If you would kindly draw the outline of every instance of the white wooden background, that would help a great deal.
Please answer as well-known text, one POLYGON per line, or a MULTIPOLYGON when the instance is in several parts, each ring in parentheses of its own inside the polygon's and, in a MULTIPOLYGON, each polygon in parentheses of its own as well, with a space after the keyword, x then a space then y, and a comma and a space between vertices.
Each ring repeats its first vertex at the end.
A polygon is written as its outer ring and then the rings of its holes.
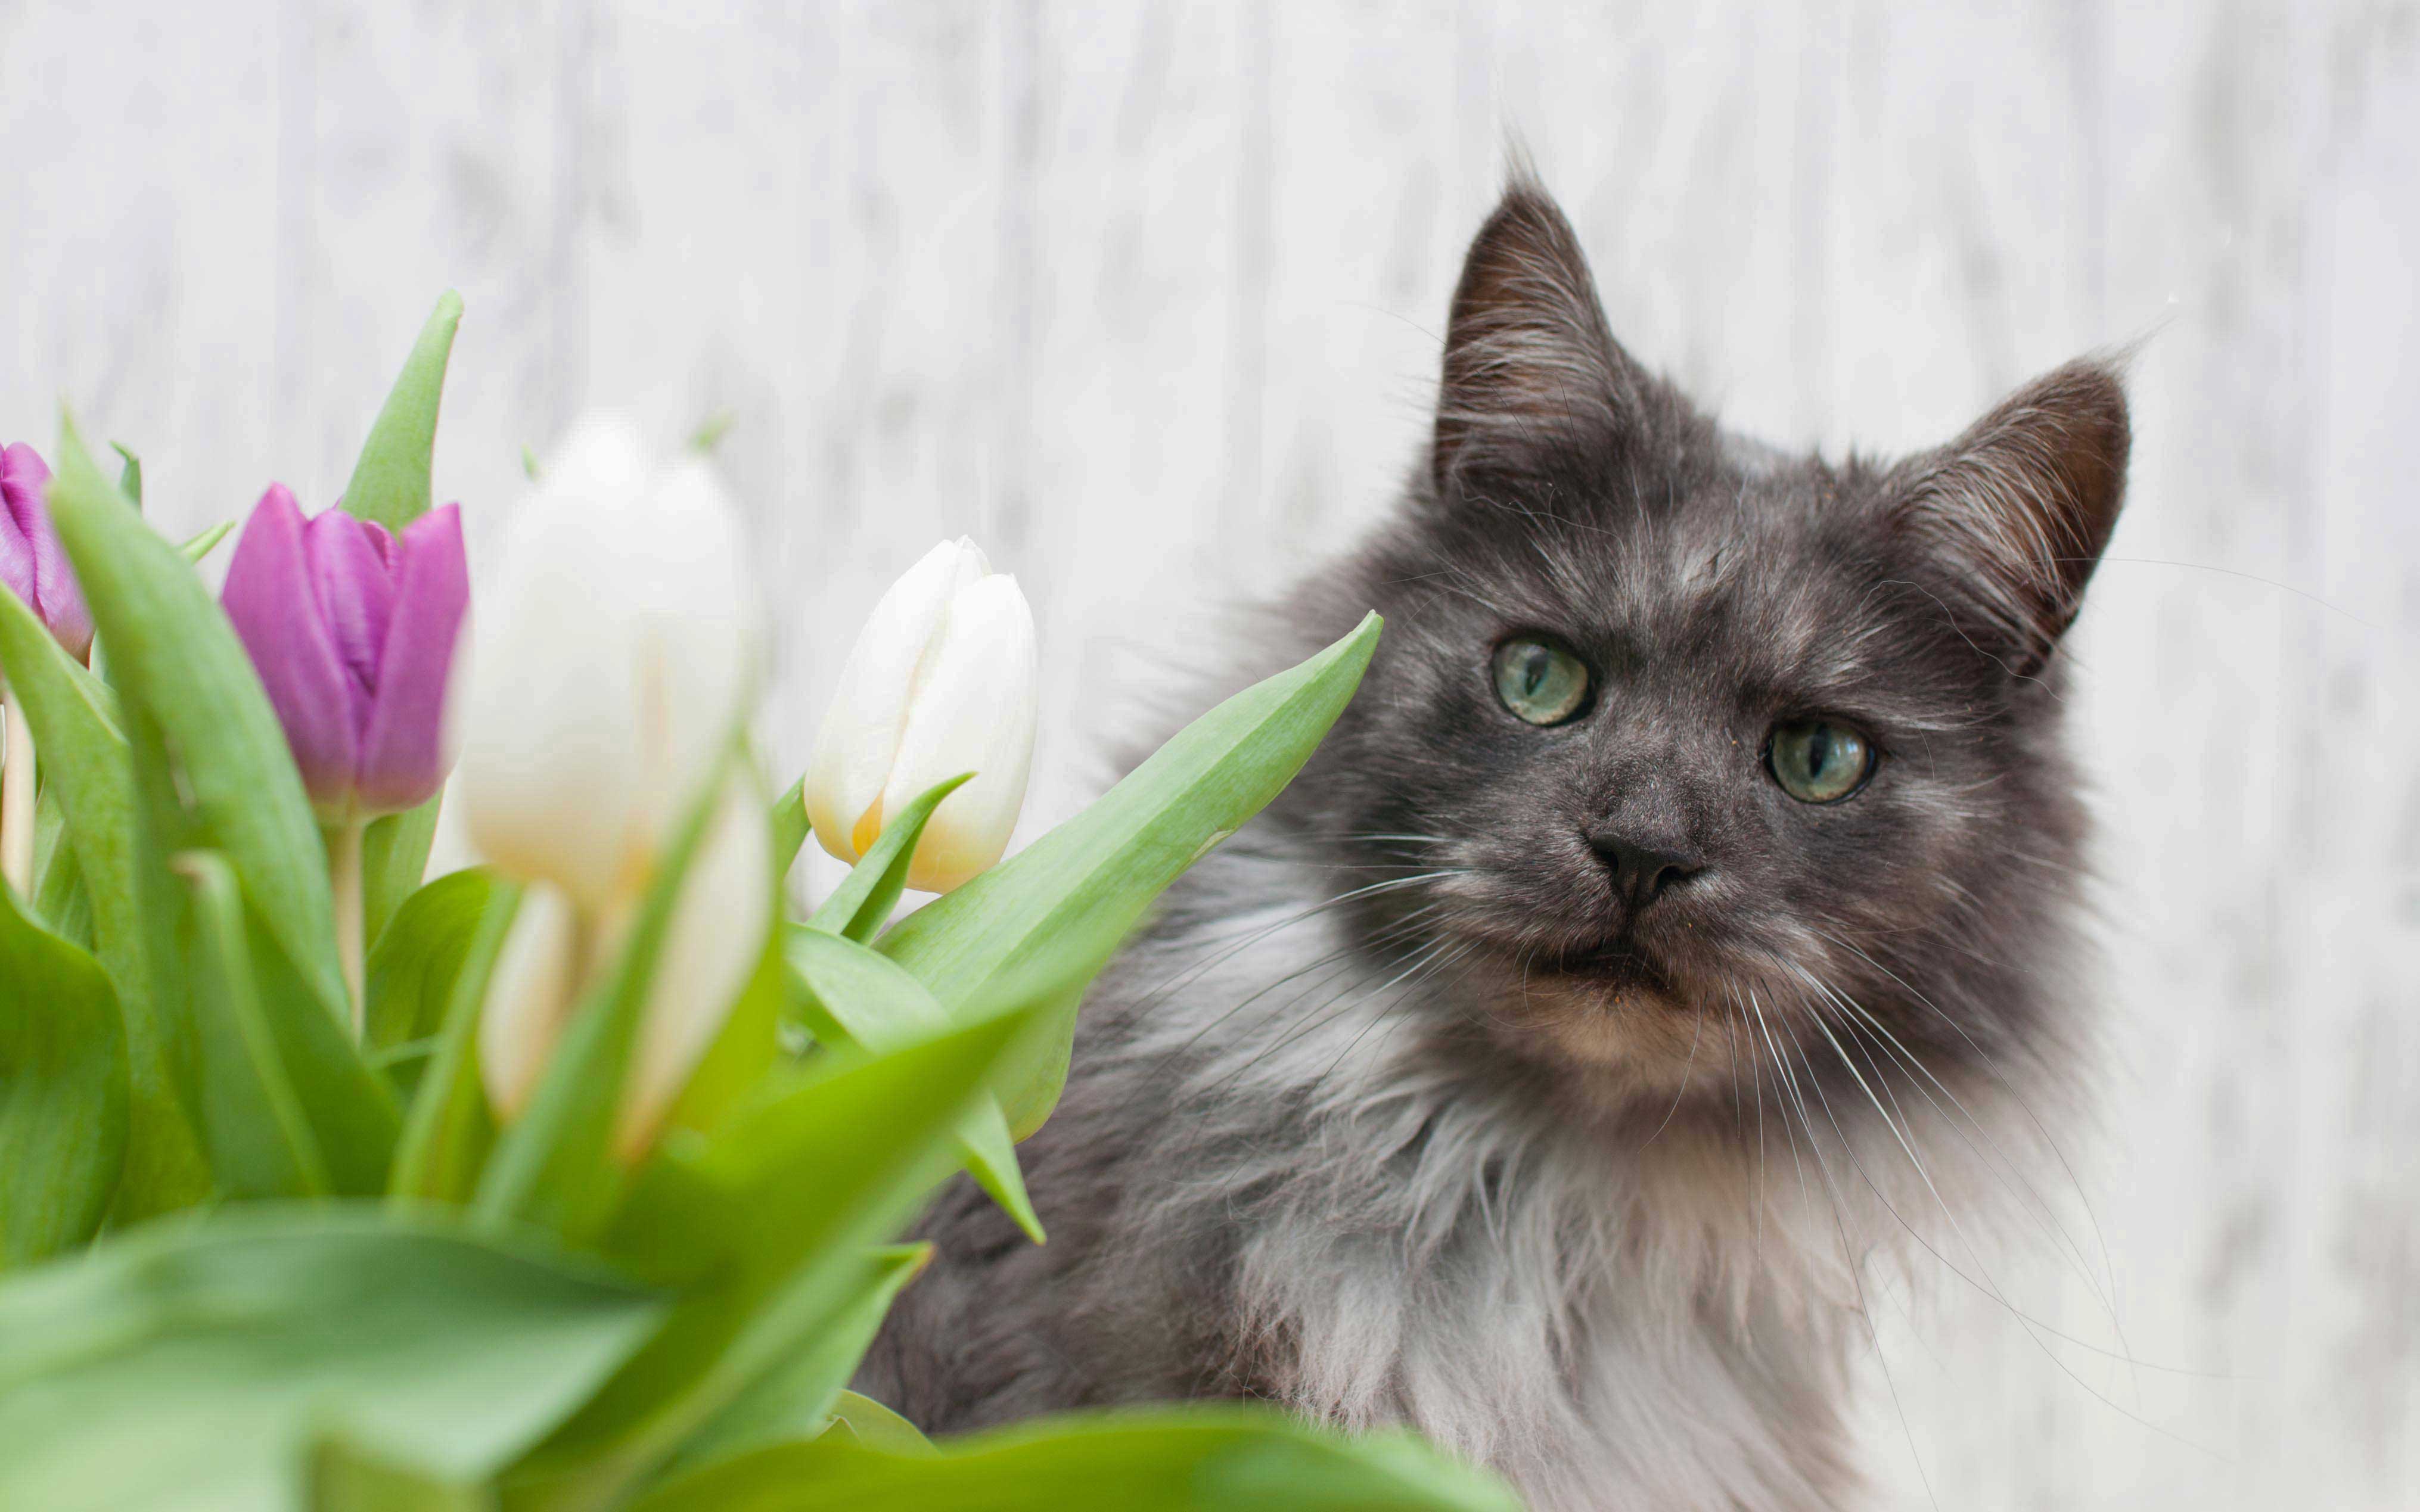
MULTIPOLYGON (((2078 350, 2143 335, 2133 499, 2080 636, 2079 735, 2100 784, 2112 958, 2101 1134, 2070 1138, 2109 1247, 2125 1336, 2141 1371, 2029 1331, 1946 1274, 1883 1307, 1883 1353, 1907 1421, 1869 1392, 1869 1457, 1888 1505, 1948 1507, 2406 1508, 2420 1505, 2420 12, 2379 4, 1912 6, 1868 0, 1566 6, 903 4, 75 3, 0 0, 0 439, 50 439, 56 400, 146 455, 156 517, 180 531, 240 512, 272 477, 324 503, 432 298, 450 285, 467 299, 437 460, 441 495, 464 500, 477 547, 520 486, 520 455, 591 403, 628 406, 671 434, 729 410, 724 459, 753 517, 779 656, 769 741, 786 773, 801 761, 838 654, 881 582, 940 534, 970 530, 1024 579, 1042 614, 1051 685, 1034 822, 1064 814, 1100 769, 1092 738, 1206 644, 1200 606, 1273 584, 1379 510, 1419 443, 1449 285, 1517 130, 1580 225, 1620 333, 1743 425, 1787 441, 1893 449, 1946 436, 1998 392, 2078 350)), ((2115 1346, 2086 1293, 2047 1258, 2003 1273, 2012 1297, 2067 1333, 2115 1346)))

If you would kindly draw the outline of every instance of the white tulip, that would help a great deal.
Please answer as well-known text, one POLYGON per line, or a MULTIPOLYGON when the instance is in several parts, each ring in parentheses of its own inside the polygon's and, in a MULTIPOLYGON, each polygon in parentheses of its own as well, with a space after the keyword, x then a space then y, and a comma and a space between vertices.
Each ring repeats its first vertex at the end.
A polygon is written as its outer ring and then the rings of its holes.
POLYGON ((805 786, 805 804, 813 830, 827 852, 848 863, 859 859, 904 808, 934 784, 970 771, 976 777, 941 802, 921 838, 908 872, 908 886, 934 893, 953 889, 997 862, 1005 850, 1025 797, 1037 715, 1038 663, 1032 612, 1012 577, 993 574, 980 550, 964 538, 939 546, 902 576, 878 603, 853 648, 815 746, 805 786))
MULTIPOLYGON (((656 960, 616 1121, 615 1148, 627 1161, 644 1152, 757 965, 771 921, 772 854, 762 796, 749 781, 727 781, 692 861, 656 960)), ((566 892, 544 882, 528 886, 490 979, 479 1028, 479 1066, 491 1103, 504 1122, 522 1113, 587 981, 613 966, 628 941, 630 913, 589 924, 578 915, 566 892)))
POLYGON ((555 884, 590 911, 629 895, 652 871, 665 831, 725 745, 753 676, 755 656, 738 514, 704 460, 691 455, 663 470, 651 469, 635 430, 614 419, 591 419, 575 429, 534 492, 506 524, 496 570, 477 602, 456 726, 465 733, 454 795, 474 846, 508 875, 555 884))
MULTIPOLYGON (((738 514, 702 457, 652 466, 636 431, 621 421, 595 418, 578 425, 504 530, 496 567, 478 601, 455 721, 465 736, 453 797, 473 846, 503 873, 529 885, 489 987, 479 1035, 482 1077, 500 1117, 508 1120, 525 1108, 566 1023, 588 987, 617 960, 675 825, 721 764, 755 681, 755 643, 738 514)), ((616 1137, 626 1159, 643 1151, 756 965, 772 925, 771 839, 754 782, 737 773, 725 779, 675 907, 642 1014, 616 1137)))

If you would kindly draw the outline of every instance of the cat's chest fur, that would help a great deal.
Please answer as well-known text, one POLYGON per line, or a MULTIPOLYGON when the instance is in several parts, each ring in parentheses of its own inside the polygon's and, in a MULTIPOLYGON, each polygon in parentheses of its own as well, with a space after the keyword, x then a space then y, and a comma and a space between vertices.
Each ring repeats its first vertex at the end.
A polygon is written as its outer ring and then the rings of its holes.
POLYGON ((1409 1424, 1441 1445, 1505 1473, 1540 1507, 1823 1505, 1847 1484, 1838 1425, 1848 1280, 1809 1224, 1835 1222, 1820 1195, 1811 1208, 1775 1132, 1774 1164, 1745 1166, 1674 1128, 1621 1139, 1576 1119, 1515 1068, 1494 1063, 1455 1032, 1450 962, 1373 962, 1343 939, 1318 861, 1254 830, 1186 879, 1158 923, 1110 969, 1088 1002, 1064 1103, 1021 1154, 1051 1242, 1034 1248, 961 1177, 923 1229, 939 1247, 930 1273, 905 1295, 860 1381, 932 1431, 957 1430, 1080 1405, 1202 1396, 1265 1396, 1348 1427, 1409 1424))

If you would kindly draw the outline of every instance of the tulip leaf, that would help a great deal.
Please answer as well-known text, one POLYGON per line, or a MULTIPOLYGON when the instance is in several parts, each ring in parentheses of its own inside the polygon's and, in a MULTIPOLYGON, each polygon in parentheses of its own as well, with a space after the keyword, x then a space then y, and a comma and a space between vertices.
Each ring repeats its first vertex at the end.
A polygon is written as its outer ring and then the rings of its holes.
POLYGON ((327 1433, 314 1442, 305 1458, 302 1505, 310 1512, 492 1512, 494 1499, 482 1489, 440 1477, 415 1463, 365 1446, 345 1433, 327 1433))
POLYGON ((862 943, 874 939, 887 923, 902 893, 917 842, 939 803, 975 775, 967 773, 946 779, 924 792, 885 825, 879 836, 843 882, 808 920, 810 925, 862 943))
POLYGON ((1342 1512, 1379 1508, 1466 1512, 1516 1512, 1521 1504, 1500 1482, 1400 1430, 1347 1436, 1267 1406, 1223 1404, 1139 1409, 1047 1418, 948 1442, 935 1455, 888 1453, 834 1431, 757 1450, 669 1481, 637 1504, 634 1512, 787 1512, 799 1507, 846 1507, 861 1512, 1059 1512, 1071 1507, 1116 1506, 1123 1512, 1247 1512, 1273 1506, 1342 1512))
MULTIPOLYGON (((1381 621, 1372 613, 1350 634, 1309 660, 1237 694, 1193 722, 1091 806, 1016 856, 907 918, 882 936, 877 948, 916 974, 951 1008, 1000 974, 1069 949, 1080 920, 1085 932, 1125 933, 1174 879, 1263 809, 1292 780, 1351 699, 1378 640, 1381 621)), ((1005 1072, 998 1093, 1015 1137, 1026 1138, 1047 1119, 1064 1085, 1080 989, 1054 1007, 1052 1031, 1035 1041, 1027 1059, 1005 1072)))
POLYGON ((111 1242, 80 1262, 31 1272, 0 1287, 0 1505, 54 1512, 165 1512, 176 1508, 292 1507, 304 1490, 307 1448, 324 1434, 340 1433, 365 1451, 442 1483, 481 1483, 549 1431, 659 1324, 663 1303, 594 1265, 526 1242, 472 1238, 440 1214, 349 1204, 220 1213, 205 1224, 156 1225, 111 1242))
POLYGON ((606 1253, 651 1283, 683 1287, 684 1296, 664 1329, 509 1478, 516 1504, 538 1509, 600 1505, 669 1457, 690 1433, 842 1317, 861 1283, 865 1252, 905 1223, 954 1165, 952 1123, 1031 1023, 1023 1010, 989 1015, 876 1059, 846 1056, 795 1073, 715 1136, 668 1140, 643 1172, 605 1237, 606 1253))
POLYGON ((189 1205, 208 1191, 208 1172, 179 1090, 183 1069, 191 1066, 192 1038, 181 1013, 164 1010, 155 982, 137 870, 143 841, 132 762, 113 691, 68 655, 26 605, 0 588, 0 661, 46 755, 46 795, 56 795, 91 923, 93 952, 110 978, 123 1023, 131 1091, 129 1148, 117 1202, 121 1218, 135 1218, 189 1205))
POLYGON ((499 881, 487 869, 475 868, 451 873, 415 891, 402 906, 371 950, 365 965, 366 1043, 384 1048, 439 1034, 445 1021, 454 986, 499 881))
POLYGON ((666 1116, 665 1129, 685 1129, 711 1134, 737 1110, 754 1096, 767 1072, 781 1056, 780 1030, 791 1014, 792 982, 783 960, 779 929, 770 930, 759 964, 666 1116))
POLYGON ((380 817, 366 825, 363 840, 364 892, 364 939, 373 950, 399 909, 423 887, 439 821, 442 792, 414 809, 380 817))
POLYGON ((626 1174, 613 1148, 622 1099, 660 951, 669 933, 689 871, 700 851, 722 785, 739 764, 736 744, 692 796, 667 846, 619 958, 611 973, 575 1007, 524 1112, 501 1138, 476 1192, 475 1210, 490 1224, 532 1224, 582 1243, 611 1215, 626 1174))
POLYGON ((803 790, 805 779, 803 775, 773 803, 770 817, 773 852, 777 872, 784 877, 793 867, 811 831, 804 808, 803 790))
MULTIPOLYGON (((464 1205, 474 1192, 480 1168, 494 1142, 495 1128, 478 1070, 476 1034, 487 989, 520 901, 520 888, 509 883, 494 882, 481 891, 479 909, 465 949, 448 982, 448 995, 435 1050, 411 1105, 389 1181, 389 1195, 398 1199, 464 1205)), ((447 877, 423 893, 453 881, 447 877)))
POLYGON ((120 1178, 128 1140, 129 1093, 124 1036, 115 993, 106 975, 87 952, 40 928, 20 909, 10 889, 0 886, 0 1266, 20 1265, 83 1243, 98 1230, 120 1178))
POLYGON ((818 1432, 826 1427, 845 1387, 873 1342, 896 1296, 930 1262, 931 1244, 885 1247, 869 1257, 836 1314, 732 1400, 685 1442, 668 1471, 675 1473, 764 1445, 818 1432))
POLYGON ((376 521, 396 535, 432 506, 431 476, 434 442, 443 379, 462 310, 460 296, 449 290, 439 299, 367 437, 340 503, 358 518, 376 521))
MULTIPOLYGON (((57 529, 85 589, 97 626, 109 642, 113 681, 125 700, 140 702, 179 761, 202 846, 223 852, 294 972, 334 1024, 349 1025, 352 1009, 334 952, 334 914, 318 826, 279 722, 234 630, 189 566, 100 475, 71 422, 63 419, 59 466, 48 493, 57 529)), ((163 802, 176 789, 154 785, 163 802)))
POLYGON ((197 564, 207 558, 210 552, 235 530, 235 521, 222 521, 206 529, 188 539, 178 548, 178 552, 189 563, 197 564))
POLYGON ((934 1458, 941 1452, 912 1424, 887 1406, 850 1390, 839 1393, 830 1411, 830 1431, 844 1433, 868 1448, 913 1458, 934 1458))
POLYGON ((123 459, 118 483, 119 492, 139 511, 143 505, 143 470, 139 455, 123 443, 113 441, 110 447, 123 459))
MULTIPOLYGON (((829 1047, 885 1052, 931 1034, 949 1025, 950 1015, 922 982, 888 958, 847 938, 808 926, 784 930, 786 962, 799 985, 795 1000, 815 1040, 829 1047)), ((996 1102, 980 1098, 960 1121, 959 1137, 968 1171, 1035 1243, 1047 1238, 1024 1184, 1008 1127, 996 1102)))

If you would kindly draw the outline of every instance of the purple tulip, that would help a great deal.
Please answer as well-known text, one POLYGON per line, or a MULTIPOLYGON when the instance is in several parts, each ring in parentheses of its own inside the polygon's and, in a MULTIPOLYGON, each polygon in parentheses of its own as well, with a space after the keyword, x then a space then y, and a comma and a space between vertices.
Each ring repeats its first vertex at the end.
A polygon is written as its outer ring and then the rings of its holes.
POLYGON ((52 522, 45 499, 50 470, 30 445, 21 442, 0 449, 0 582, 35 611, 60 642, 80 660, 88 656, 94 631, 89 610, 52 522))
POLYGON ((334 507, 306 520, 287 488, 272 484, 248 518, 225 579, 222 603, 250 655, 284 729, 303 781, 323 821, 341 822, 413 808, 438 792, 452 761, 442 730, 448 676, 468 601, 468 578, 458 506, 449 504, 431 511, 396 535, 334 507))

